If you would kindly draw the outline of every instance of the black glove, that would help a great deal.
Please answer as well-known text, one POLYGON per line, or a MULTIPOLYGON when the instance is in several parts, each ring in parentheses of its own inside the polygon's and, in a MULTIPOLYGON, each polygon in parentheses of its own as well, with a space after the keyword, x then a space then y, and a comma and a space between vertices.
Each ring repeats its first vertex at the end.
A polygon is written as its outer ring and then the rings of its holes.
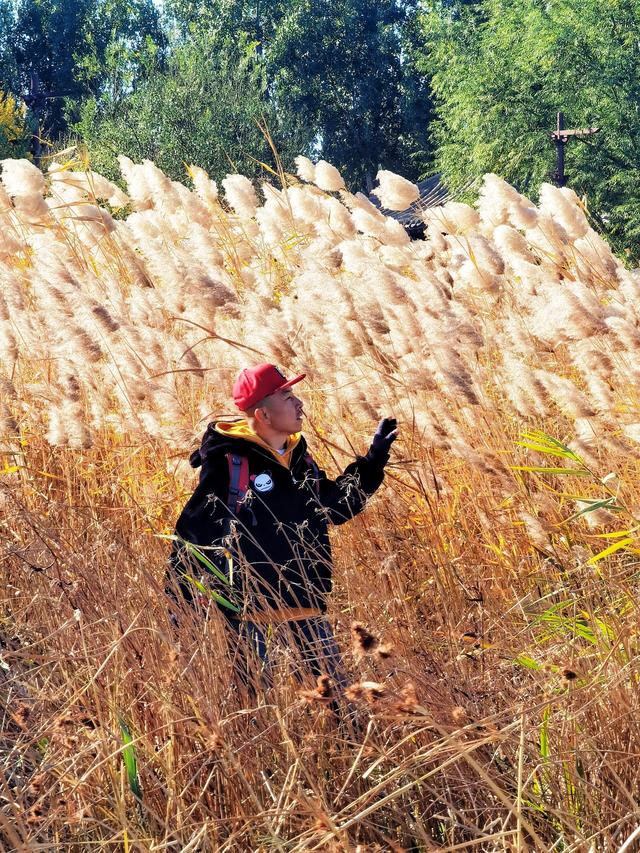
POLYGON ((385 418, 379 424, 367 455, 371 459, 386 464, 389 456, 390 447, 397 437, 397 420, 394 418, 385 418))

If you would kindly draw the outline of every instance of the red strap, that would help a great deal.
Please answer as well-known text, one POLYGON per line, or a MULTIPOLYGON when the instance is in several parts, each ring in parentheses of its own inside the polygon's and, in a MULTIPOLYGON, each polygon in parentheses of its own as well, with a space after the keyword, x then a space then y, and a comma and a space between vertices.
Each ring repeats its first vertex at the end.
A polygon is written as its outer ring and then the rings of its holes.
POLYGON ((249 483, 249 463, 247 458, 236 454, 226 453, 229 470, 229 491, 227 501, 227 505, 230 511, 237 514, 248 489, 249 483))
POLYGON ((241 495, 240 501, 244 498, 249 487, 249 462, 247 457, 243 456, 242 458, 238 488, 241 495))

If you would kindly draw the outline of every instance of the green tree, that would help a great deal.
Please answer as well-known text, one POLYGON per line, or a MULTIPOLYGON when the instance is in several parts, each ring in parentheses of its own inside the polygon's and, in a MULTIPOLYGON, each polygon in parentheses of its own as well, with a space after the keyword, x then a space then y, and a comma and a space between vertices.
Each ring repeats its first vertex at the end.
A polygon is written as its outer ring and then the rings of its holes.
POLYGON ((6 92, 13 91, 18 75, 11 37, 15 27, 16 16, 13 0, 0 0, 0 89, 6 92))
POLYGON ((256 43, 259 55, 266 44, 270 44, 278 27, 291 6, 296 0, 220 0, 166 0, 165 7, 168 19, 182 37, 213 30, 235 41, 241 38, 256 43))
POLYGON ((417 178, 427 156, 430 97, 426 82, 416 72, 411 60, 410 26, 415 10, 415 3, 393 0, 298 0, 280 24, 266 53, 266 59, 275 99, 280 104, 286 103, 305 118, 324 157, 340 168, 351 183, 369 188, 380 166, 417 178))
POLYGON ((424 43, 421 67, 429 75, 437 106, 437 120, 432 126, 436 148, 436 164, 452 187, 464 185, 469 179, 489 171, 497 173, 534 197, 541 181, 549 180, 556 164, 549 134, 555 128, 557 111, 563 110, 571 127, 600 126, 603 131, 586 142, 576 141, 566 147, 566 168, 570 184, 579 194, 586 194, 590 208, 616 246, 636 258, 639 254, 640 210, 637 188, 640 177, 640 9, 637 0, 488 0, 476 4, 450 3, 441 5, 422 17, 424 43))
POLYGON ((325 157, 339 167, 350 184, 364 189, 370 183, 380 165, 417 178, 428 156, 428 128, 430 98, 426 79, 416 71, 412 58, 417 0, 275 0, 269 4, 261 0, 171 0, 167 7, 185 35, 205 26, 214 26, 232 41, 242 40, 256 43, 256 59, 262 63, 267 82, 265 97, 286 124, 292 115, 306 127, 306 146, 299 153, 325 157))
POLYGON ((147 54, 150 44, 162 45, 164 38, 160 28, 157 10, 151 0, 78 0, 69 3, 56 0, 1 0, 0 12, 0 74, 6 75, 5 87, 25 100, 29 106, 31 123, 41 135, 56 139, 66 131, 70 117, 74 116, 85 98, 109 88, 121 92, 131 87, 142 60, 147 54))
POLYGON ((255 44, 230 44, 217 35, 210 33, 204 36, 194 37, 173 49, 165 66, 153 68, 134 90, 115 100, 107 94, 86 103, 75 129, 87 146, 94 168, 113 178, 118 174, 116 156, 122 153, 137 161, 150 158, 172 178, 184 178, 185 164, 193 163, 206 169, 212 177, 219 179, 229 172, 238 171, 248 175, 264 174, 261 161, 275 169, 277 165, 262 127, 268 127, 276 147, 286 166, 291 168, 293 158, 304 144, 305 130, 292 116, 280 117, 265 97, 266 83, 261 63, 256 59, 255 44))

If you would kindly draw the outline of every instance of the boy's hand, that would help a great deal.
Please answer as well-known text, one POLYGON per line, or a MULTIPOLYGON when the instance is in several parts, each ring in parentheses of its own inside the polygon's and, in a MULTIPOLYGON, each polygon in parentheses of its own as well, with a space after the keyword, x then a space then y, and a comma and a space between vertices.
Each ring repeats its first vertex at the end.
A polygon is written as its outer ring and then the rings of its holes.
POLYGON ((397 437, 398 433, 397 426, 397 420, 394 418, 384 418, 379 424, 373 438, 369 452, 369 456, 380 459, 384 457, 388 457, 391 446, 397 437))

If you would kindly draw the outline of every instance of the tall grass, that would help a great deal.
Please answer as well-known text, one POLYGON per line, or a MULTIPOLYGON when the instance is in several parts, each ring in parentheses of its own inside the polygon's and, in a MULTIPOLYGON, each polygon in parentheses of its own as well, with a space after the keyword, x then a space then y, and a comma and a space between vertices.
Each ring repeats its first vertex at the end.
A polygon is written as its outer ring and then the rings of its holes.
MULTIPOLYGON (((2 588, 0 837, 6 849, 183 851, 610 850, 635 841, 639 768, 638 609, 638 281, 591 228, 585 206, 569 191, 544 186, 538 208, 490 174, 477 209, 454 203, 426 212, 428 240, 414 243, 362 195, 349 193, 333 166, 299 160, 300 178, 285 174, 258 194, 240 175, 226 178, 223 197, 201 169, 189 168, 193 192, 156 169, 121 159, 127 193, 71 161, 43 175, 25 161, 4 161, 0 194, 0 504, 2 588), (327 684, 293 678, 300 662, 284 652, 273 686, 246 690, 232 679, 231 643, 215 607, 180 608, 176 628, 165 592, 166 537, 195 481, 185 459, 211 418, 229 413, 229 388, 239 367, 264 358, 308 375, 306 433, 318 461, 331 472, 365 449, 379 414, 397 415, 402 431, 384 486, 361 517, 335 532, 336 579, 330 614, 352 675, 351 714, 336 720, 327 701, 327 684)), ((384 172, 378 196, 391 209, 416 196, 410 185, 384 172)))

